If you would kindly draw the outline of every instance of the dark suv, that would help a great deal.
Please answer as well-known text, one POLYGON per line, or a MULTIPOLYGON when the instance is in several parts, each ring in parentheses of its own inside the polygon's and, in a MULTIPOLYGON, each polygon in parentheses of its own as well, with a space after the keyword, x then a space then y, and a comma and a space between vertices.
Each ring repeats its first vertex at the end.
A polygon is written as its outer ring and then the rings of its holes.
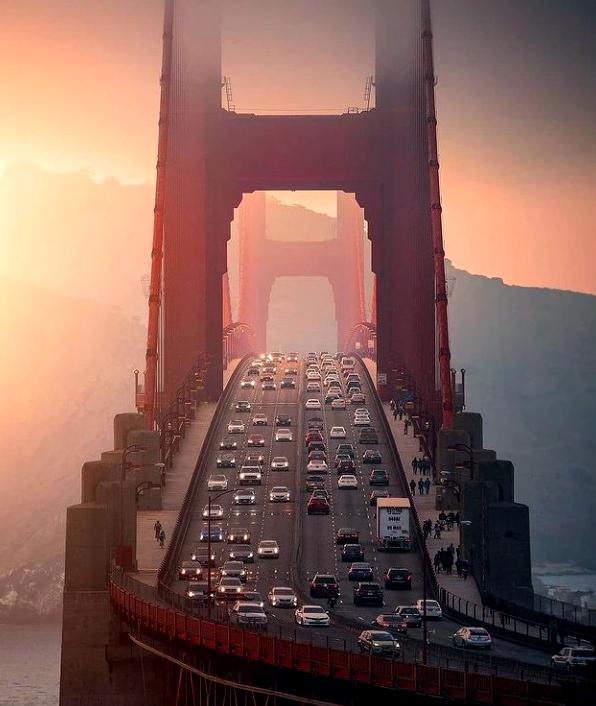
POLYGON ((292 422, 292 420, 290 416, 286 415, 277 415, 276 420, 276 426, 287 426, 287 427, 291 426, 292 422))
POLYGON ((370 463, 382 463, 382 456, 380 452, 372 449, 368 449, 364 451, 362 458, 363 463, 367 464, 370 463))
POLYGON ((387 471, 382 469, 372 469, 369 475, 369 485, 382 485, 384 486, 389 485, 389 477, 387 471))
POLYGON ((412 586, 412 574, 408 569, 402 568, 389 568, 384 575, 384 584, 386 589, 402 589, 411 590, 412 586))
POLYGON ((341 553, 341 558, 343 562, 359 562, 364 560, 364 550, 360 544, 347 543, 343 545, 341 553))
POLYGON ((353 602, 355 606, 364 605, 383 606, 383 592, 380 586, 375 583, 370 583, 360 582, 354 587, 353 596, 353 602))
POLYGON ((365 427, 361 429, 359 436, 359 444, 378 444, 378 436, 376 431, 371 427, 365 427))
POLYGON ((355 458, 355 451, 353 445, 350 443, 340 443, 337 448, 336 451, 337 454, 346 454, 352 458, 355 458))
POLYGON ((314 598, 326 598, 330 596, 337 596, 339 592, 339 585, 335 576, 331 575, 317 573, 313 578, 310 585, 310 596, 314 598))

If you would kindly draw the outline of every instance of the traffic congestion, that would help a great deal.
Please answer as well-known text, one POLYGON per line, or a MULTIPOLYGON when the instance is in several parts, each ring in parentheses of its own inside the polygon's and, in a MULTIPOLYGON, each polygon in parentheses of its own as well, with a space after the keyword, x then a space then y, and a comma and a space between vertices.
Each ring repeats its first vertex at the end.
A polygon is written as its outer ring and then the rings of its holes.
POLYGON ((356 638, 360 650, 399 655, 406 637, 421 640, 424 613, 431 643, 499 653, 498 643, 484 630, 459 625, 443 617, 440 605, 430 597, 424 607, 421 562, 411 516, 410 501, 384 430, 368 379, 359 360, 349 355, 273 353, 243 361, 229 407, 219 421, 214 444, 206 451, 208 471, 201 480, 196 509, 186 537, 175 588, 192 600, 205 601, 208 595, 228 612, 232 623, 264 629, 277 625, 293 625, 297 632, 356 638))

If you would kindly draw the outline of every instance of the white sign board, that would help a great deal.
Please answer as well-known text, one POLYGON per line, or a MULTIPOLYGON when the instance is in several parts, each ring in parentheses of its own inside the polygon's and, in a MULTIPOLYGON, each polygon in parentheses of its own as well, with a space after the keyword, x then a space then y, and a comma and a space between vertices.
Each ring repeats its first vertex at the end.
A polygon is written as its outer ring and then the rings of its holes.
POLYGON ((385 373, 378 373, 377 376, 377 385, 381 386, 382 385, 386 385, 387 383, 387 374, 385 373))
POLYGON ((356 350, 360 349, 361 347, 361 343, 357 341, 356 343, 355 341, 355 346, 356 350))
POLYGON ((369 349, 373 350, 375 347, 375 339, 368 339, 368 340, 367 344, 369 349))

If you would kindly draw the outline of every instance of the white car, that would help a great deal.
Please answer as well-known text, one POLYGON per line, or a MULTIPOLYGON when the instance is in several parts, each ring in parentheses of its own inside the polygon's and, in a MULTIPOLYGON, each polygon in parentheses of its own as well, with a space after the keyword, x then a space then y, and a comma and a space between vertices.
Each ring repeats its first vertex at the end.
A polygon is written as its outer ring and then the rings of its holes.
POLYGON ((363 393, 359 392, 354 392, 350 395, 350 403, 353 404, 361 404, 365 402, 365 397, 363 393))
POLYGON ((293 589, 289 587, 273 587, 268 595, 269 604, 273 607, 277 607, 281 608, 285 607, 290 608, 295 608, 297 604, 297 598, 293 589))
POLYGON ((331 404, 331 408, 334 410, 339 410, 346 409, 346 404, 345 399, 341 398, 340 398, 333 400, 331 404))
POLYGON ((267 426, 268 424, 268 419, 266 415, 261 413, 260 413, 253 415, 253 419, 252 422, 253 426, 267 426))
POLYGON ((452 640, 454 647, 485 649, 490 649, 492 645, 492 640, 490 635, 487 630, 481 627, 462 627, 455 632, 452 637, 452 640))
POLYGON ((312 459, 314 460, 309 461, 307 465, 307 473, 328 473, 328 466, 326 462, 322 460, 312 459))
POLYGON ((274 456, 271 462, 271 470, 274 471, 284 470, 289 470, 289 462, 286 456, 274 456))
POLYGON ((325 378, 324 383, 324 387, 329 387, 333 382, 337 383, 337 386, 341 385, 340 384, 339 376, 337 375, 329 375, 325 378))
POLYGON ((344 427, 342 426, 332 426, 329 434, 330 438, 346 438, 346 431, 344 427))
POLYGON ((241 580, 235 577, 222 577, 219 582, 217 588, 217 593, 223 596, 231 596, 236 597, 243 592, 243 586, 241 580))
POLYGON ((353 421, 354 426, 369 426, 371 422, 370 417, 367 415, 355 415, 353 421))
POLYGON ((247 625, 251 627, 264 627, 268 624, 268 619, 266 614, 262 607, 258 603, 251 601, 237 601, 234 605, 230 614, 232 621, 240 625, 247 625))
POLYGON ((258 546, 257 553, 260 558, 279 558, 279 546, 276 540, 261 540, 258 546))
POLYGON ((202 514, 203 518, 214 518, 218 519, 223 517, 224 511, 222 506, 218 504, 211 504, 211 506, 208 505, 204 506, 202 514))
POLYGON ((339 476, 337 485, 339 489, 358 489, 358 484, 357 477, 352 474, 343 474, 339 476))
POLYGON ((317 410, 321 410, 322 408, 321 401, 317 399, 313 398, 308 398, 305 404, 305 408, 308 409, 317 410))
POLYGON ((226 476, 222 474, 214 474, 209 477, 207 486, 209 491, 227 490, 228 486, 228 482, 226 476))
POLYGON ((314 381, 310 381, 307 383, 306 390, 308 392, 321 392, 321 386, 319 382, 314 381))
MULTIPOLYGON (((440 604, 436 600, 432 599, 426 599, 426 613, 427 619, 442 620, 442 610, 440 604)), ((415 605, 418 609, 423 616, 424 614, 424 601, 421 599, 417 600, 415 605)))
POLYGON ((319 372, 315 370, 307 370, 306 375, 308 381, 319 381, 321 380, 321 376, 319 372))
POLYGON ((289 489, 285 486, 274 486, 271 490, 269 496, 270 502, 290 502, 290 493, 289 489))
POLYGON ((291 442, 293 439, 293 435, 291 430, 286 428, 280 428, 275 430, 275 441, 278 442, 287 442, 285 441, 291 442))
POLYGON ((239 489, 234 493, 233 497, 233 501, 234 505, 252 505, 256 504, 256 495, 254 490, 250 489, 239 489))
POLYGON ((233 434, 238 434, 245 433, 245 423, 241 420, 231 420, 228 424, 227 429, 228 433, 233 434))
POLYGON ((304 605, 295 610, 295 620, 297 624, 307 626, 321 626, 326 627, 330 625, 330 618, 328 613, 320 605, 304 605))

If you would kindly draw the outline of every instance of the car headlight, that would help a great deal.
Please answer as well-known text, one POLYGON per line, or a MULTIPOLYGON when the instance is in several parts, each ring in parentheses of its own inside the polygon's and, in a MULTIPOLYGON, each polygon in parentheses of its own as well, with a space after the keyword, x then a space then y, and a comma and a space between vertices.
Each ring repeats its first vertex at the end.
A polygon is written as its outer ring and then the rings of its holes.
POLYGON ((244 534, 246 535, 243 535, 243 539, 246 541, 248 541, 248 535, 244 534))
POLYGON ((236 587, 236 592, 239 593, 241 592, 241 587, 236 587))
POLYGON ((279 552, 278 548, 274 548, 274 553, 278 554, 277 553, 279 552))
POLYGON ((277 602, 277 598, 276 597, 272 597, 272 603, 274 606, 277 602))
POLYGON ((185 574, 186 573, 186 569, 182 568, 181 571, 182 574, 185 574))
POLYGON ((218 589, 218 591, 223 593, 224 591, 224 587, 222 586, 221 585, 218 589))

